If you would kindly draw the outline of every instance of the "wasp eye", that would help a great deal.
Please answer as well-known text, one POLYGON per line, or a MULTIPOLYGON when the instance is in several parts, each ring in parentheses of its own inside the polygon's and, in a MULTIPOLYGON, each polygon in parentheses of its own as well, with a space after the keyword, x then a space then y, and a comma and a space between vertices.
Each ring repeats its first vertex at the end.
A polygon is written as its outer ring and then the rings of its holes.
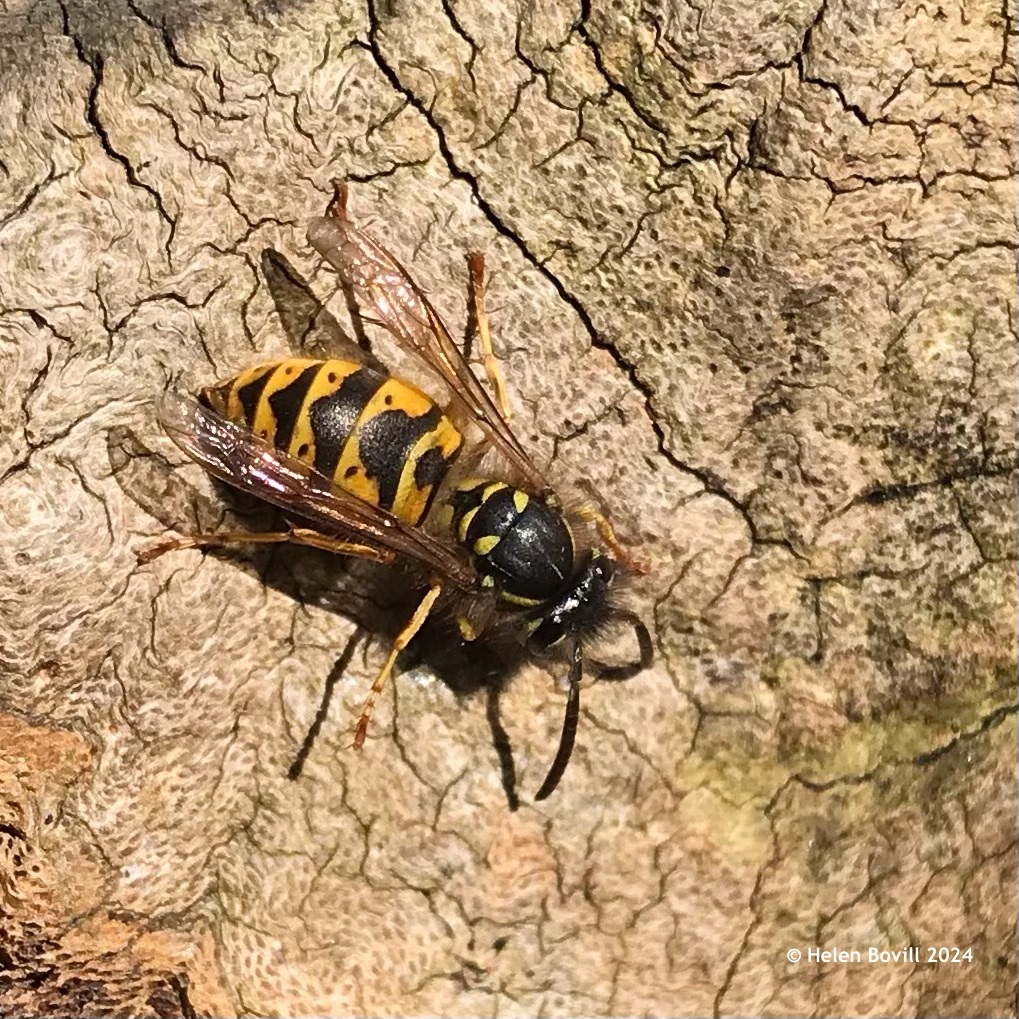
POLYGON ((562 622, 554 618, 547 618, 542 621, 530 636, 527 642, 528 650, 533 654, 539 654, 551 648, 563 640, 566 635, 566 629, 562 622))

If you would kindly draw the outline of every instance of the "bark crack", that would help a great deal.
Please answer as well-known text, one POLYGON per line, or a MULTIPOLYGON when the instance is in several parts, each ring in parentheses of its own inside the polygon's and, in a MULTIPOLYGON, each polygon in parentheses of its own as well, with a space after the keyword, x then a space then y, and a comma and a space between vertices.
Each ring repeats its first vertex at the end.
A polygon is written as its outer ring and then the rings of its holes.
POLYGON ((450 146, 443 127, 432 109, 403 82, 384 54, 379 39, 381 25, 374 0, 368 0, 369 23, 368 48, 387 81, 422 116, 433 132, 440 153, 452 176, 468 186, 475 201, 495 230, 514 244, 525 260, 553 286, 559 296, 574 312, 582 324, 593 347, 608 352, 643 401, 644 410, 657 441, 659 453, 674 467, 698 479, 708 491, 719 496, 736 509, 745 520, 753 541, 762 544, 779 544, 795 553, 790 542, 784 539, 762 538, 745 505, 728 490, 721 478, 710 469, 696 467, 685 462, 672 451, 665 430, 653 409, 654 391, 640 378, 635 364, 623 356, 616 345, 601 333, 581 299, 569 290, 561 278, 549 269, 547 263, 537 257, 520 234, 503 219, 483 194, 477 177, 461 166, 450 146))
POLYGON ((91 70, 91 80, 85 96, 85 119, 94 132, 105 154, 122 167, 129 185, 143 191, 149 195, 168 232, 164 247, 168 261, 172 265, 172 246, 176 230, 176 220, 169 213, 158 190, 140 177, 131 160, 115 146, 99 113, 98 104, 99 93, 104 81, 105 61, 101 52, 88 53, 81 37, 71 30, 67 5, 60 0, 60 7, 62 14, 62 34, 72 41, 78 60, 91 70))

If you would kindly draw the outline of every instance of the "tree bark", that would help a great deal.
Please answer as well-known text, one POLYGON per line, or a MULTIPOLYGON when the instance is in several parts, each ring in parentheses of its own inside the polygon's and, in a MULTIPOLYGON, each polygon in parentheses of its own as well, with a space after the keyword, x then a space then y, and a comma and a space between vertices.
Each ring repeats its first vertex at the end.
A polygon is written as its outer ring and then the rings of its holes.
MULTIPOLYGON (((8 5, 0 34, 0 840, 0 1010, 3 1015, 1015 1015, 1016 928, 1016 18, 1012 3, 927 4, 861 0, 737 4, 400 2, 67 2, 8 5), (359 622, 392 627, 387 591, 318 552, 177 553, 140 566, 135 553, 172 533, 250 521, 257 508, 231 504, 160 435, 151 400, 169 381, 193 389, 287 350, 257 263, 266 246, 287 254, 324 297, 334 285, 304 242, 305 223, 324 209, 334 177, 352 181, 352 207, 413 270, 457 333, 462 328, 466 251, 483 250, 494 273, 488 301, 518 434, 569 494, 594 485, 622 534, 654 568, 618 596, 652 623, 658 663, 635 680, 586 688, 575 760, 552 799, 532 803, 563 723, 555 668, 522 664, 498 702, 519 779, 521 809, 509 810, 483 694, 462 697, 427 663, 401 674, 383 697, 364 754, 349 751, 352 724, 384 647, 354 655, 299 782, 286 770, 319 705, 324 678, 359 622), (929 948, 971 950, 960 961, 929 964, 929 948), (914 945, 920 960, 867 961, 914 945)), ((609 632, 606 654, 630 654, 626 636, 609 632)))

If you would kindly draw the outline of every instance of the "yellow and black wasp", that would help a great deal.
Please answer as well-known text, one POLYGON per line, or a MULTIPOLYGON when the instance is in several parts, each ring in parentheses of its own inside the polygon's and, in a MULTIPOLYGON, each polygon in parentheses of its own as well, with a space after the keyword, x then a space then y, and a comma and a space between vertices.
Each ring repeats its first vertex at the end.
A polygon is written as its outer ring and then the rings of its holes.
POLYGON ((515 625, 529 653, 540 656, 565 644, 569 662, 569 693, 559 749, 536 798, 544 799, 558 786, 572 752, 579 715, 584 640, 615 617, 632 626, 639 646, 639 660, 621 666, 595 665, 598 678, 626 679, 652 664, 650 633, 638 616, 610 604, 609 591, 618 570, 641 568, 618 544, 607 518, 588 505, 569 515, 511 430, 501 371, 493 353, 484 302, 484 256, 470 255, 470 330, 477 336, 494 402, 422 291, 392 254, 349 220, 345 185, 339 184, 325 215, 310 222, 308 241, 398 341, 445 381, 452 398, 444 408, 410 382, 391 376, 375 356, 352 341, 335 341, 335 356, 322 359, 292 357, 261 364, 201 391, 197 400, 170 390, 158 407, 161 424, 176 444, 215 477, 284 510, 290 526, 283 531, 200 534, 167 542, 149 551, 146 560, 171 549, 243 543, 291 542, 387 564, 400 558, 417 564, 427 580, 427 589, 376 676, 355 729, 354 746, 362 748, 374 706, 398 657, 443 597, 460 606, 460 633, 469 642, 490 626, 515 625), (505 462, 502 477, 490 476, 478 466, 493 450, 505 462), (604 547, 578 546, 576 535, 588 529, 604 547), (468 434, 475 426, 481 435, 469 443, 468 434))

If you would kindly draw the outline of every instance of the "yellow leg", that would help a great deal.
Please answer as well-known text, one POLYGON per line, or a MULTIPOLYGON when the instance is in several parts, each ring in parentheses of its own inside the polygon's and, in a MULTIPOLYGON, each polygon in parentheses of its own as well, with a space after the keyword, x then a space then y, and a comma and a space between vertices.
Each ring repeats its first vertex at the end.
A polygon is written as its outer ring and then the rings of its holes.
POLYGON ((383 563, 393 562, 394 554, 388 551, 361 544, 339 540, 308 528, 294 528, 281 532, 260 532, 230 531, 181 537, 163 542, 137 553, 138 563, 147 563, 171 551, 190 548, 219 547, 234 544, 256 544, 289 543, 310 546, 339 554, 369 559, 383 563))
POLYGON ((383 666, 375 678, 355 730, 354 741, 354 749, 361 749, 365 741, 367 730, 376 701, 391 673, 398 655, 407 645, 423 625, 442 590, 441 584, 433 583, 418 606, 407 624, 397 636, 383 666))
POLYGON ((577 509, 577 515, 583 520, 594 523, 601 539, 615 557, 628 572, 646 576, 650 571, 650 566, 643 560, 628 550, 620 543, 610 522, 607 517, 591 504, 586 504, 577 509))
POLYGON ((484 304, 484 255, 479 253, 473 253, 468 256, 469 272, 469 327, 478 334, 485 373, 495 393, 496 400, 503 417, 509 422, 510 415, 503 374, 493 350, 487 317, 484 304))
POLYGON ((465 642, 470 643, 476 640, 479 635, 475 627, 467 617, 462 615, 457 617, 457 625, 462 638, 465 642))

